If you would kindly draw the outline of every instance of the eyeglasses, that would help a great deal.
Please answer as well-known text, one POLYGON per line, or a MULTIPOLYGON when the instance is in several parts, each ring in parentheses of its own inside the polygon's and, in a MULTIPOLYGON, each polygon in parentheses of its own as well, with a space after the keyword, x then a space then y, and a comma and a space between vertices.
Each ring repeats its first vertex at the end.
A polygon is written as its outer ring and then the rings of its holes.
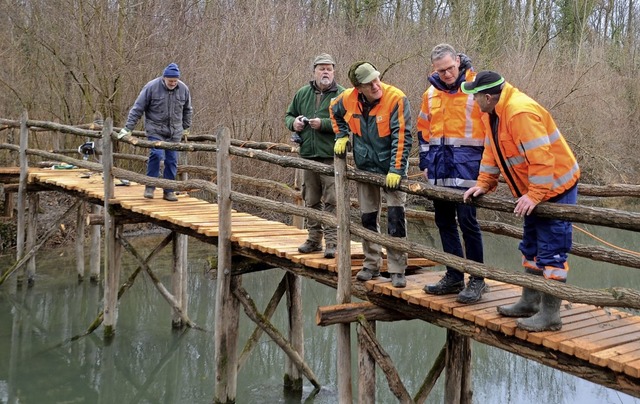
POLYGON ((442 77, 443 76, 448 73, 451 74, 453 74, 453 70, 457 67, 455 64, 445 69, 436 70, 437 74, 442 77))

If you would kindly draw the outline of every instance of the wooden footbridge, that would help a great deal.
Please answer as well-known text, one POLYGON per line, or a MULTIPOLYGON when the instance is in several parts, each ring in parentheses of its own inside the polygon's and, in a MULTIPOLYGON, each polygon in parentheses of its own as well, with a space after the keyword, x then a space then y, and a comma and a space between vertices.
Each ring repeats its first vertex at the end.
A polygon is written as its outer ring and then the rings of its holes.
MULTIPOLYGON (((58 160, 84 169, 57 169, 27 168, 27 159, 21 160, 20 168, 0 169, 1 180, 7 184, 20 177, 17 194, 43 190, 55 190, 106 208, 103 213, 89 216, 88 223, 105 227, 105 330, 115 328, 120 248, 129 246, 119 231, 126 223, 151 222, 184 236, 190 236, 218 246, 218 263, 216 305, 216 402, 234 401, 238 366, 237 329, 239 306, 285 351, 291 364, 286 370, 293 388, 300 388, 302 375, 318 388, 319 383, 301 355, 300 305, 295 304, 296 295, 300 299, 299 279, 305 277, 337 289, 337 306, 319 307, 316 316, 319 326, 336 325, 339 394, 341 403, 352 401, 350 366, 350 322, 358 323, 358 348, 362 356, 359 365, 359 402, 375 401, 375 364, 382 366, 391 389, 401 402, 424 402, 439 375, 445 370, 445 401, 453 403, 471 402, 470 339, 505 350, 640 398, 640 318, 623 308, 640 309, 640 292, 630 289, 589 290, 512 273, 455 257, 425 246, 372 233, 349 221, 349 196, 347 179, 383 183, 381 179, 347 168, 343 160, 337 159, 334 168, 290 157, 285 158, 259 150, 230 146, 228 132, 223 129, 216 135, 217 185, 201 180, 170 181, 153 179, 113 166, 112 143, 118 141, 108 119, 100 133, 94 129, 80 131, 85 136, 94 135, 103 139, 101 165, 59 155, 58 160), (336 217, 286 203, 245 195, 231 190, 230 149, 235 156, 255 158, 289 167, 313 169, 336 177, 337 194, 342 196, 336 217), (420 390, 411 397, 375 335, 375 321, 421 319, 447 329, 447 342, 420 390), (290 338, 283 337, 269 322, 274 306, 259 314, 249 295, 241 286, 241 274, 265 269, 284 268, 290 277, 290 338), (498 316, 496 306, 516 302, 522 286, 530 287, 565 298, 561 310, 563 327, 560 331, 531 333, 516 328, 515 319, 498 316), (255 205, 263 209, 310 218, 338 227, 340 251, 335 259, 325 259, 322 253, 299 254, 296 247, 306 239, 306 230, 231 209, 231 202, 255 205), (351 240, 351 234, 384 245, 390 245, 410 253, 406 288, 394 288, 386 276, 364 283, 351 279, 362 266, 362 244, 351 240), (466 305, 456 302, 455 295, 431 296, 421 290, 427 283, 435 283, 444 273, 430 268, 434 263, 446 264, 477 276, 484 276, 491 288, 479 303, 466 305), (153 200, 143 198, 143 183, 180 189, 178 202, 163 201, 159 190, 153 200), (195 189, 211 190, 217 194, 218 204, 189 195, 195 189), (233 257, 247 257, 259 264, 241 268, 231 264, 233 257), (351 302, 351 296, 361 299, 358 303, 351 302)), ((640 214, 583 207, 566 207, 541 204, 538 211, 543 215, 562 215, 576 221, 614 226, 635 231, 640 230, 640 214)), ((624 265, 640 268, 637 256, 577 245, 572 253, 598 259, 611 258, 624 265)), ((430 187, 409 181, 402 190, 419 195, 458 201, 462 196, 450 190, 430 187)), ((172 293, 163 291, 182 325, 192 325, 187 315, 186 300, 180 297, 184 286, 179 284, 172 293)), ((193 152, 195 145, 152 143, 135 138, 120 140, 137 146, 174 148, 193 152)), ((480 206, 507 211, 513 207, 496 197, 486 197, 476 203, 480 206)), ((29 150, 22 139, 20 147, 0 145, 16 152, 54 158, 47 152, 29 150)), ((28 121, 25 116, 20 124, 24 133, 28 127, 46 128, 48 123, 28 121)), ((50 128, 76 134, 80 129, 56 125, 50 128)), ((30 258, 24 251, 18 254, 18 264, 30 258)), ((148 259, 139 258, 140 266, 148 270, 148 259)), ((26 235, 28 247, 34 248, 34 237, 26 235)), ((33 224, 23 223, 22 228, 33 229, 33 224)), ((26 204, 23 196, 18 202, 23 208, 26 204)), ((210 144, 199 150, 212 150, 210 144)))

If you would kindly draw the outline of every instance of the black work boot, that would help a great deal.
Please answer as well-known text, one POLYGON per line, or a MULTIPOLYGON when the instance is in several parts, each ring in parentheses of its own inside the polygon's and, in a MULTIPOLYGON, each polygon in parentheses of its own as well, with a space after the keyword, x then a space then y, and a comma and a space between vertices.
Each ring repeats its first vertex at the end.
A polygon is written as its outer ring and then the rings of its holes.
POLYGON ((561 299, 552 295, 541 293, 541 299, 540 310, 533 316, 516 320, 517 327, 531 332, 550 331, 560 330, 562 326, 562 322, 559 313, 561 303, 561 299))
POLYGON ((514 304, 498 306, 497 311, 502 315, 508 317, 529 317, 538 312, 541 298, 541 294, 537 290, 523 287, 522 294, 518 302, 514 304))
POLYGON ((324 258, 334 258, 336 253, 336 244, 334 243, 326 243, 325 251, 324 254, 324 258))
POLYGON ((432 285, 428 285, 423 288, 424 292, 429 294, 440 295, 458 293, 463 290, 464 286, 464 280, 455 280, 448 271, 437 284, 432 285))
POLYGON ((358 272, 356 276, 356 279, 360 281, 367 281, 380 276, 380 272, 379 269, 374 269, 364 268, 358 272))
POLYGON ((322 247, 321 243, 310 240, 306 240, 303 244, 298 247, 298 251, 301 253, 306 254, 319 251, 322 251, 322 247))
POLYGON ((462 303, 474 303, 480 300, 483 293, 488 291, 488 285, 484 281, 484 279, 474 277, 470 277, 466 287, 459 293, 456 300, 462 303))

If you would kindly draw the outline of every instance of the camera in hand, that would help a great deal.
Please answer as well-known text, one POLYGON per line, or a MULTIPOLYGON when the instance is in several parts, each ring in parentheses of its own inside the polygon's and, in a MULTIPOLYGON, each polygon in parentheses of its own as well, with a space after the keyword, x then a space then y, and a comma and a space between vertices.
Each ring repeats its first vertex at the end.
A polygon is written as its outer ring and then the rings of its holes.
POLYGON ((306 125, 310 124, 309 123, 309 119, 308 118, 303 116, 303 117, 300 118, 301 122, 302 122, 306 125))

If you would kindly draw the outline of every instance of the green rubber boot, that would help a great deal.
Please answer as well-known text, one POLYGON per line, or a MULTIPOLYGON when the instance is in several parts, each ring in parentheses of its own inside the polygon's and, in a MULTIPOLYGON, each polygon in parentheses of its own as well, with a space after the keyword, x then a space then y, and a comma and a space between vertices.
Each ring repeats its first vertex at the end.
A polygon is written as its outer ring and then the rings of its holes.
POLYGON ((559 313, 561 299, 552 295, 542 293, 541 300, 540 311, 531 317, 527 318, 521 318, 516 321, 517 327, 531 332, 550 331, 560 330, 562 326, 562 322, 559 313))
POLYGON ((518 302, 514 304, 498 306, 497 311, 502 315, 508 317, 530 317, 538 312, 541 298, 540 294, 537 290, 523 287, 522 294, 518 302))

